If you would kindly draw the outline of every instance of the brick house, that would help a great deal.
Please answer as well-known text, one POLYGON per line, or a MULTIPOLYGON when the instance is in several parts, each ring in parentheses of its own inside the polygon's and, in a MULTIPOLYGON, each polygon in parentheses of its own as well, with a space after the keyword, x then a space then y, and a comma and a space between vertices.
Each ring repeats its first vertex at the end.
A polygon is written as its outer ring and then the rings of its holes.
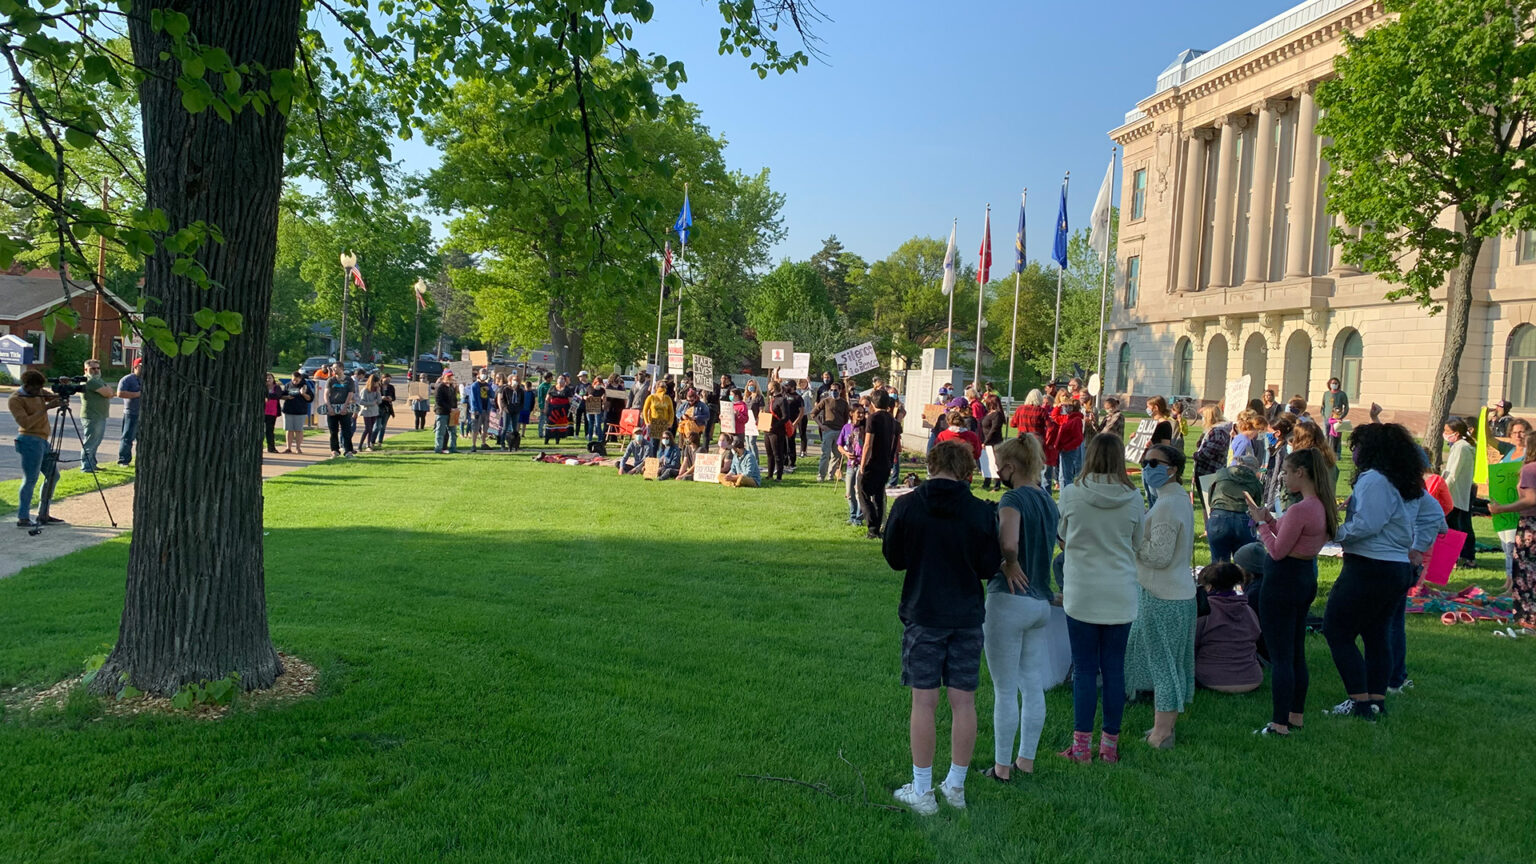
POLYGON ((76 335, 95 336, 92 354, 109 367, 127 367, 138 354, 139 348, 134 336, 124 340, 121 323, 124 316, 131 313, 131 307, 108 290, 99 299, 91 285, 70 280, 70 303, 79 317, 74 329, 58 322, 50 333, 44 323, 45 316, 65 303, 64 289, 57 271, 49 269, 24 271, 14 267, 10 272, 0 273, 0 335, 15 335, 30 341, 35 349, 36 366, 49 365, 49 344, 76 335))

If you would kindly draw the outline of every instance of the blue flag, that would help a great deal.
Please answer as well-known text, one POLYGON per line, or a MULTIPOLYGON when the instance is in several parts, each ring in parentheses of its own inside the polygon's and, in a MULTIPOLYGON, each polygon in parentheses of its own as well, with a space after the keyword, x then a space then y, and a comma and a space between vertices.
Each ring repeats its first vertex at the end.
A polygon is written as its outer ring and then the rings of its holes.
POLYGON ((1025 243, 1026 233, 1025 204, 1021 194, 1021 206, 1016 237, 1016 261, 1014 272, 1020 274, 1026 270, 1026 247, 1025 243))
POLYGON ((1067 185, 1064 180, 1062 189, 1054 243, 1053 258, 1062 269, 1067 269, 1068 251, 1068 236, 1069 232, 1067 210, 1067 185))
POLYGON ((674 225, 674 229, 679 235, 682 247, 686 249, 692 224, 691 209, 687 190, 685 186, 685 199, 679 216, 674 225))

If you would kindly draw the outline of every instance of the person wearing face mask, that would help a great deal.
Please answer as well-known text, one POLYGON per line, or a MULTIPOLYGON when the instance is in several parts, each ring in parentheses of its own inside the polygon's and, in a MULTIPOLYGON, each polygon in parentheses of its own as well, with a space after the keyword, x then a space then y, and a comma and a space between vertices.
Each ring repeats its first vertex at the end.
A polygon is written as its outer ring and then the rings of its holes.
MULTIPOLYGON (((821 447, 821 454, 818 466, 818 482, 824 482, 833 478, 843 463, 841 452, 838 447, 838 439, 848 422, 850 407, 847 401, 842 398, 840 385, 829 383, 813 410, 812 414, 818 425, 821 447)), ((830 382, 830 374, 825 378, 830 382)))
POLYGON ((722 408, 722 431, 730 435, 732 445, 746 442, 746 431, 749 415, 743 388, 734 388, 729 391, 729 403, 722 408))
POLYGON ((681 468, 682 454, 680 448, 674 443, 673 434, 669 431, 662 433, 660 446, 655 454, 659 461, 658 480, 666 480, 676 478, 681 468))
POLYGON ((849 419, 839 433, 836 443, 837 449, 846 466, 845 473, 845 493, 849 506, 849 525, 862 525, 864 516, 858 490, 859 466, 862 456, 862 446, 866 416, 865 408, 861 405, 851 408, 849 419))
POLYGON ((1083 420, 1077 401, 1068 398, 1058 405, 1052 416, 1054 427, 1054 437, 1053 444, 1058 453, 1061 488, 1066 488, 1073 483, 1081 469, 1084 455, 1083 446, 1084 439, 1083 420))
POLYGON ((1155 749, 1172 749, 1177 717, 1193 699, 1195 687, 1194 637, 1197 616, 1195 583, 1191 575, 1194 523, 1191 501, 1180 486, 1186 462, 1184 452, 1164 443, 1149 448, 1143 459, 1143 479, 1148 488, 1158 490, 1157 501, 1147 513, 1143 525, 1143 541, 1136 546, 1138 610, 1128 638, 1126 650, 1125 685, 1127 696, 1150 689, 1154 695, 1155 721, 1145 740, 1155 749))
MULTIPOLYGON (((1342 389, 1340 380, 1336 378, 1330 378, 1327 383, 1327 392, 1323 395, 1321 416, 1329 418, 1337 417, 1341 423, 1347 416, 1350 408, 1348 396, 1342 389)), ((1342 436, 1331 436, 1331 441, 1336 458, 1342 455, 1342 436)))
POLYGON ((1475 448, 1471 440, 1467 424, 1459 418, 1453 418, 1443 426, 1442 438, 1450 448, 1443 476, 1451 496, 1452 508, 1446 517, 1449 529, 1465 532, 1466 539, 1458 557, 1458 567, 1476 567, 1475 546, 1476 540, 1470 513, 1471 494, 1476 458, 1475 448))
POLYGON ((1046 711, 1042 675, 1050 653, 1048 630, 1054 593, 1049 581, 1060 513, 1055 502, 1042 486, 1043 450, 1038 439, 1028 432, 998 444, 994 450, 999 481, 1007 489, 997 507, 1002 564, 998 573, 989 580, 985 604, 984 649, 994 689, 994 764, 983 775, 1007 783, 1015 769, 1031 775, 1046 711), (1012 750, 1016 734, 1019 746, 1012 750))
POLYGON ((1265 485, 1263 503, 1266 508, 1283 511, 1285 486, 1281 468, 1284 458, 1289 452, 1289 438, 1294 429, 1294 421, 1290 416, 1282 414, 1270 424, 1267 441, 1269 458, 1264 472, 1265 485))

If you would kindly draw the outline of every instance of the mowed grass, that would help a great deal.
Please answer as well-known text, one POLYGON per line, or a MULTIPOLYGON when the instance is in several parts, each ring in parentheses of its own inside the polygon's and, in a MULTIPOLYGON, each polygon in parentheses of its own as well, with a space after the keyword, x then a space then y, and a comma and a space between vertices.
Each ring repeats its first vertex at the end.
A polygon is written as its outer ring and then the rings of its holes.
MULTIPOLYGON (((520 862, 1301 861, 1530 861, 1536 640, 1494 640, 1490 625, 1448 628, 1426 618, 1409 618, 1410 670, 1418 685, 1377 725, 1320 715, 1343 695, 1321 637, 1308 638, 1313 685, 1307 729, 1285 741, 1250 735, 1268 716, 1268 688, 1240 697, 1200 691, 1171 751, 1149 751, 1135 737, 1152 723, 1149 704, 1127 709, 1125 756, 1118 766, 1070 766, 1048 754, 1070 740, 1070 692, 1051 691, 1037 774, 1005 787, 971 774, 968 811, 927 818, 862 806, 861 770, 871 801, 889 803, 889 790, 909 779, 908 694, 899 684, 899 575, 848 525, 840 485, 817 485, 807 462, 782 485, 755 491, 617 477, 611 469, 544 465, 516 455, 439 456, 399 448, 295 472, 265 484, 267 594, 274 642, 320 667, 320 697, 278 709, 240 710, 216 723, 177 717, 108 718, 88 699, 55 714, 25 716, 12 707, 0 724, 0 861, 516 861, 520 862), (824 783, 845 801, 790 784, 747 779, 749 773, 824 783)), ((117 633, 128 541, 119 539, 0 582, 0 687, 42 688, 72 674, 117 633)), ((990 761, 992 694, 984 672, 975 767, 990 761)), ((937 774, 948 766, 948 712, 942 712, 937 774)), ((1502 582, 1496 556, 1484 556, 1483 584, 1502 582)))

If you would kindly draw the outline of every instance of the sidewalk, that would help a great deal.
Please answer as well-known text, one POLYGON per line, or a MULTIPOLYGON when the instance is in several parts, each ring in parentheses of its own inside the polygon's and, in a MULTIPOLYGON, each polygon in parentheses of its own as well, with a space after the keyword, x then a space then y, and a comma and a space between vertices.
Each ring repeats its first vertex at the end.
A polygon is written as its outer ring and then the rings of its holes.
MULTIPOLYGON (((38 536, 30 536, 27 531, 10 524, 0 525, 0 579, 11 576, 28 567, 97 545, 131 530, 136 482, 104 489, 107 506, 116 522, 114 528, 103 505, 102 496, 94 490, 53 502, 51 514, 65 520, 66 524, 46 527, 38 536)), ((279 476, 331 459, 321 436, 311 436, 304 442, 312 448, 303 454, 263 454, 262 480, 279 476)), ((386 432, 386 439, 408 428, 386 432)), ((369 454, 363 453, 355 458, 367 460, 369 454)), ((13 514, 5 518, 8 523, 14 520, 13 514)))

